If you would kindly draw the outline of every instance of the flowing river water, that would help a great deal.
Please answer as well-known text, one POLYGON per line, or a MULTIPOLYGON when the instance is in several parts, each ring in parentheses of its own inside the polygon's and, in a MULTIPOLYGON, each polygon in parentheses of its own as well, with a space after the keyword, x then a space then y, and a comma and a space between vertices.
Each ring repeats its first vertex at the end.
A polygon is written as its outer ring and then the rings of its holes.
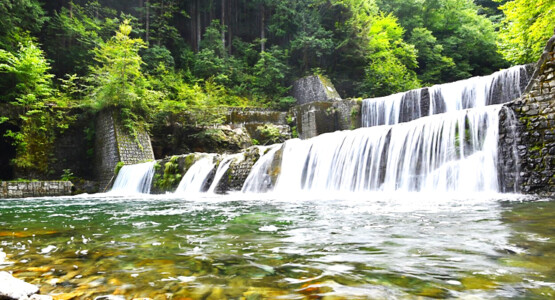
POLYGON ((473 298, 552 299, 555 295, 555 201, 508 194, 467 195, 412 193, 343 193, 339 194, 253 195, 238 193, 224 196, 209 195, 189 197, 173 195, 155 196, 151 195, 115 196, 110 194, 52 198, 1 200, 0 205, 0 270, 13 272, 14 276, 40 286, 41 293, 52 295, 57 299, 322 299, 473 298))

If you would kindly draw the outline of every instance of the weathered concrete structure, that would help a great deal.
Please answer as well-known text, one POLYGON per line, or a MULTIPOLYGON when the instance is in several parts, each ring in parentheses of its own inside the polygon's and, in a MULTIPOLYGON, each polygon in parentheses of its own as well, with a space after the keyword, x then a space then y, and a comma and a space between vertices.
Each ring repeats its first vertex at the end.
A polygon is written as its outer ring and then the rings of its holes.
POLYGON ((500 127, 500 153, 501 167, 504 175, 502 184, 507 187, 516 186, 518 191, 528 194, 537 194, 547 196, 555 196, 555 34, 548 42, 541 57, 536 66, 534 74, 526 89, 526 94, 519 99, 506 105, 507 109, 502 112, 500 127))
POLYGON ((124 129, 122 125, 118 123, 118 117, 115 111, 103 111, 99 113, 96 122, 95 155, 95 171, 96 179, 100 185, 101 191, 107 190, 114 176, 114 170, 118 162, 122 162, 125 164, 135 164, 141 162, 154 160, 154 155, 148 134, 145 129, 140 127, 135 129, 136 133, 136 137, 124 129))
POLYGON ((38 181, 36 182, 0 182, 0 198, 17 198, 34 197, 57 196, 71 195, 73 184, 69 181, 38 181))
POLYGON ((361 102, 358 100, 352 100, 344 100, 332 102, 312 102, 297 106, 291 109, 295 122, 296 129, 300 139, 306 139, 311 138, 324 133, 340 130, 349 130, 361 127, 361 102))
POLYGON ((325 76, 319 75, 314 75, 300 78, 293 84, 293 88, 292 92, 293 96, 297 101, 297 105, 301 105, 314 102, 327 102, 340 101, 341 97, 340 96, 331 82, 325 76))
POLYGON ((169 156, 195 152, 226 153, 235 153, 253 145, 253 138, 264 144, 258 131, 258 127, 270 124, 277 128, 284 137, 291 138, 291 129, 288 124, 287 112, 278 111, 262 108, 232 108, 222 107, 220 108, 213 108, 208 111, 195 110, 169 114, 165 116, 164 120, 156 122, 151 130, 153 147, 155 156, 159 158, 169 156), (206 121, 196 123, 199 116, 209 115, 213 121, 206 125, 206 121))

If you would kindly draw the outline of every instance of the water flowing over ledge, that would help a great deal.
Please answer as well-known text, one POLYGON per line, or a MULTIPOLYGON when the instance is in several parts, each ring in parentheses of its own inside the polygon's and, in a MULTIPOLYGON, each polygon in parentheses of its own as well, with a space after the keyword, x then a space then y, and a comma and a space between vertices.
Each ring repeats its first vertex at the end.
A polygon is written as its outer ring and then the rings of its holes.
POLYGON ((150 193, 151 186, 154 173, 154 169, 155 161, 132 165, 126 165, 121 168, 110 192, 117 194, 125 194, 129 193, 132 194, 143 193, 147 194, 150 193))
POLYGON ((526 66, 516 66, 508 69, 499 71, 487 76, 478 76, 454 82, 437 85, 428 88, 418 89, 378 98, 364 99, 362 105, 362 127, 368 127, 382 125, 392 125, 417 119, 423 117, 443 113, 478 107, 484 107, 490 105, 506 103, 520 97, 523 93, 529 78, 526 66))
MULTIPOLYGON (((526 66, 516 66, 493 74, 396 94, 385 97, 364 100, 362 104, 362 125, 367 128, 323 134, 308 140, 293 139, 274 146, 257 148, 260 158, 255 157, 253 164, 242 166, 250 171, 243 179, 241 191, 246 193, 355 192, 430 192, 489 193, 517 191, 516 183, 509 187, 504 186, 504 178, 511 174, 512 178, 518 176, 518 169, 510 170, 498 162, 499 119, 500 105, 521 96, 529 77, 526 66)), ((195 161, 186 171, 175 193, 179 194, 226 193, 226 184, 233 175, 229 172, 249 155, 245 152, 232 155, 196 154, 195 161)), ((144 185, 152 181, 151 170, 146 166, 130 169, 131 165, 123 168, 113 188, 114 192, 148 193, 149 189, 144 185)), ((508 114, 504 124, 514 123, 514 115, 508 114)), ((517 159, 516 149, 513 145, 513 162, 517 159)))
MULTIPOLYGON (((325 134, 309 140, 289 140, 283 146, 280 170, 274 190, 278 193, 308 191, 353 192, 392 191, 415 192, 498 192, 497 157, 498 113, 502 106, 495 105, 486 108, 457 111, 453 113, 436 115, 393 126, 380 126, 325 134)), ((271 164, 265 163, 254 167, 252 172, 258 174, 272 174, 271 164)), ((252 187, 252 181, 246 181, 250 192, 261 192, 268 189, 266 184, 262 183, 259 188, 252 187)), ((261 160, 269 159, 275 153, 267 153, 261 160)))

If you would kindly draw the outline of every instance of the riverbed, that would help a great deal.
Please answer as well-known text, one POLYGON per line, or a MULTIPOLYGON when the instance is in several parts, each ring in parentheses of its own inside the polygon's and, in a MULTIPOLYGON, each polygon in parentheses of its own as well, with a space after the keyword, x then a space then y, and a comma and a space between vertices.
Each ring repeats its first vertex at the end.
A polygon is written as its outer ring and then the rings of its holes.
POLYGON ((534 198, 508 194, 468 195, 409 193, 258 195, 237 193, 223 196, 201 194, 187 196, 165 195, 161 196, 147 195, 121 196, 110 194, 49 198, 0 200, 0 270, 13 272, 14 276, 39 286, 41 293, 64 299, 90 299, 111 295, 110 299, 150 298, 155 299, 381 299, 477 297, 484 298, 552 299, 555 295, 555 200, 534 198))

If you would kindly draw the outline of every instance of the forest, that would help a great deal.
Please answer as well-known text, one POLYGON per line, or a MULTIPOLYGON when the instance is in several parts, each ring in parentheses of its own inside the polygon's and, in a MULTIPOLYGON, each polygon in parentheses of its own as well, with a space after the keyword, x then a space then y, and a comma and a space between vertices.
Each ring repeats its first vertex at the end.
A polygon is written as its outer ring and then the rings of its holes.
POLYGON ((46 169, 48 161, 48 145, 52 144, 57 132, 70 126, 72 117, 63 109, 78 109, 87 113, 109 108, 119 108, 124 122, 131 130, 136 122, 151 122, 151 117, 163 112, 196 109, 202 111, 219 106, 251 106, 287 110, 295 101, 289 94, 292 81, 309 74, 322 74, 329 78, 343 97, 376 97, 420 87, 487 74, 512 65, 534 62, 540 55, 547 39, 552 36, 555 16, 555 0, 223 0, 73 0, 0 0, 0 95, 0 124, 4 126, 4 135, 16 148, 17 154, 12 163, 21 168, 46 169))

